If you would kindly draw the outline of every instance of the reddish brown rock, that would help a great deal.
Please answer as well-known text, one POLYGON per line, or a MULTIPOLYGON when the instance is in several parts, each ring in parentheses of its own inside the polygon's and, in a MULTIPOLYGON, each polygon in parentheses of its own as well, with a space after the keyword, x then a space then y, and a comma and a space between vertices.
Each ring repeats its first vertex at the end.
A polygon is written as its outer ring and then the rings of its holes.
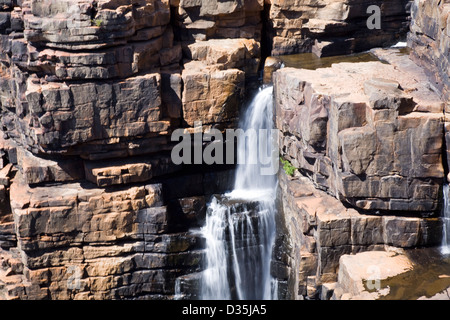
POLYGON ((187 272, 198 270, 202 256, 200 249, 203 244, 197 236, 184 233, 170 233, 170 214, 163 204, 161 185, 153 184, 113 191, 107 191, 96 188, 84 188, 78 183, 30 188, 24 182, 19 172, 11 185, 11 204, 15 224, 19 226, 16 232, 21 254, 16 266, 11 261, 6 264, 14 269, 18 279, 11 277, 12 273, 4 274, 0 271, 0 281, 8 280, 6 291, 0 285, 0 294, 6 293, 9 298, 32 299, 105 299, 139 297, 169 297, 174 294, 174 284, 175 278, 187 272), (26 290, 18 291, 23 282, 26 290))
POLYGON ((207 0, 200 0, 190 1, 181 0, 172 2, 172 6, 176 7, 174 11, 177 30, 177 35, 182 41, 205 40, 220 38, 241 38, 254 39, 260 42, 262 25, 261 18, 261 12, 263 9, 264 1, 260 0, 247 0, 243 1, 229 0, 225 1, 207 0))
POLYGON ((218 123, 230 126, 235 124, 239 116, 239 112, 244 96, 247 80, 253 79, 257 74, 259 64, 260 48, 259 43, 253 40, 241 39, 228 39, 224 40, 217 40, 199 41, 189 45, 185 49, 186 53, 193 61, 185 63, 182 75, 184 86, 184 94, 182 99, 184 120, 187 125, 193 127, 195 121, 200 121, 205 125, 210 125, 218 123))
MULTIPOLYGON (((282 292, 280 298, 295 299, 306 297, 317 299, 324 286, 336 286, 335 282, 339 281, 336 295, 340 298, 343 292, 349 293, 352 289, 347 286, 355 286, 359 280, 352 281, 354 275, 358 279, 363 269, 373 265, 377 266, 378 260, 386 262, 385 266, 393 265, 392 271, 399 266, 395 259, 391 261, 392 254, 384 251, 422 247, 440 246, 442 231, 442 218, 405 217, 394 215, 366 215, 346 206, 328 193, 316 189, 313 183, 306 177, 288 177, 284 172, 280 172, 279 179, 283 218, 279 217, 277 245, 275 249, 272 274, 281 284, 282 292), (361 267, 345 269, 345 261, 361 261, 361 267), (374 263, 367 263, 359 257, 366 257, 374 263), (343 267, 349 275, 342 276, 343 267)), ((361 295, 363 290, 358 285, 351 295, 361 295)), ((334 289, 323 294, 329 299, 334 289)), ((404 260, 403 255, 400 260, 404 260)))
POLYGON ((413 263, 408 259, 406 255, 393 252, 378 252, 365 252, 354 255, 345 255, 340 258, 340 265, 338 281, 333 296, 334 299, 348 300, 374 300, 388 293, 389 289, 382 289, 380 285, 381 281, 404 273, 412 269, 413 263))
POLYGON ((444 174, 442 163, 443 104, 438 96, 427 89, 424 74, 408 57, 380 52, 392 65, 375 62, 349 64, 349 63, 334 64, 331 68, 319 69, 315 71, 286 68, 274 73, 275 94, 277 113, 277 127, 283 134, 280 144, 282 152, 296 167, 305 171, 315 184, 326 189, 340 199, 361 209, 375 211, 433 212, 438 209, 440 188, 444 174))
POLYGON ((381 47, 396 43, 400 38, 405 37, 408 30, 410 5, 410 0, 394 1, 380 1, 373 3, 350 0, 326 0, 312 1, 292 0, 288 1, 270 0, 269 19, 269 38, 272 44, 271 55, 278 55, 309 52, 313 52, 320 56, 328 56, 360 52, 375 47, 381 47), (367 12, 370 5, 378 5, 381 9, 381 29, 370 30, 367 26, 367 21, 372 14, 367 12))
POLYGON ((413 19, 408 37, 408 44, 411 48, 411 58, 425 70, 429 80, 430 89, 441 94, 442 98, 446 103, 445 108, 445 137, 447 148, 447 159, 449 159, 450 151, 448 147, 450 144, 449 122, 450 88, 449 71, 450 67, 449 55, 450 39, 450 4, 446 1, 421 1, 413 2, 412 11, 412 15, 413 19))

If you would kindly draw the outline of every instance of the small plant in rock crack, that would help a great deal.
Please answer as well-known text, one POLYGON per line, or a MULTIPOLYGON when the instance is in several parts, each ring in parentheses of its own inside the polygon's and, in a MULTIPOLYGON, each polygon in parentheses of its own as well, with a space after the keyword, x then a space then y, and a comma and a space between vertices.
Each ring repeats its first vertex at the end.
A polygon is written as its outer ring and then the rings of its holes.
POLYGON ((280 156, 280 160, 283 165, 283 168, 287 175, 292 176, 294 175, 296 169, 289 161, 284 159, 281 157, 280 156))
POLYGON ((94 25, 98 27, 101 27, 103 25, 103 21, 99 19, 94 19, 96 20, 91 20, 92 25, 94 25))

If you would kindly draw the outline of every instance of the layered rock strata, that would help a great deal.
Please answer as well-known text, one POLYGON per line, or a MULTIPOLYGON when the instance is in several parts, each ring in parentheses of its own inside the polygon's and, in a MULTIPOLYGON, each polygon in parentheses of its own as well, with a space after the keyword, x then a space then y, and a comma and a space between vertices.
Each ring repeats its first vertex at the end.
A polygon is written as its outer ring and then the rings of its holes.
POLYGON ((446 114, 445 135, 446 139, 447 159, 450 159, 449 156, 450 135, 449 131, 450 127, 449 121, 450 89, 449 71, 450 69, 450 55, 449 51, 450 45, 450 1, 414 1, 412 8, 412 18, 411 30, 408 36, 408 44, 412 49, 411 54, 411 58, 424 69, 429 78, 429 82, 433 89, 441 94, 443 99, 446 103, 445 114, 446 114))
POLYGON ((203 240, 185 233, 191 228, 202 226, 208 197, 213 193, 225 191, 230 184, 230 172, 225 168, 202 170, 198 168, 185 173, 182 166, 175 166, 169 157, 174 143, 170 139, 173 129, 192 126, 195 121, 202 121, 209 126, 234 127, 245 90, 246 81, 256 74, 259 62, 259 42, 240 38, 224 49, 221 43, 194 44, 191 53, 174 39, 169 2, 156 0, 134 1, 32 1, 5 1, 1 2, 0 105, 1 109, 0 236, 1 255, 0 296, 6 299, 168 299, 174 298, 176 278, 202 269, 203 240), (237 54, 228 57, 228 48, 237 54))
MULTIPOLYGON (((254 84, 262 56, 269 46, 274 54, 314 51, 318 55, 354 52, 395 42, 403 35, 408 21, 408 1, 374 1, 382 10, 382 30, 368 30, 365 26, 368 17, 366 1, 293 1, 128 0, 124 1, 0 0, 0 119, 0 298, 10 299, 174 299, 176 279, 183 286, 195 286, 193 279, 202 268, 204 240, 187 233, 189 228, 202 226, 209 194, 225 191, 231 184, 230 172, 177 166, 170 162, 171 132, 180 127, 191 133, 196 122, 220 129, 235 127, 244 96, 254 84)), ((316 297, 336 281, 340 255, 394 246, 402 248, 438 244, 441 227, 439 219, 419 218, 437 213, 444 171, 442 161, 443 104, 433 89, 445 91, 445 77, 448 33, 445 25, 447 2, 414 1, 413 12, 414 23, 409 41, 415 56, 423 60, 439 61, 438 68, 425 64, 436 83, 427 87, 428 78, 408 60, 391 53, 377 52, 392 65, 377 63, 335 66, 316 72, 286 69, 276 73, 277 126, 282 133, 282 153, 319 187, 355 208, 344 207, 340 201, 316 189, 304 178, 297 187, 281 183, 286 235, 277 240, 277 253, 272 267, 285 297, 316 297), (371 213, 390 213, 385 216, 364 216, 354 208, 371 213)))
MULTIPOLYGON (((388 293, 391 288, 381 288, 381 281, 385 281, 390 278, 401 275, 413 268, 413 262, 405 255, 398 252, 391 251, 389 252, 366 252, 353 255, 346 255, 341 257, 340 266, 337 284, 333 290, 332 299, 337 300, 370 300, 379 299, 388 293)), ((329 295, 329 291, 325 294, 329 295)))
POLYGON ((182 103, 173 104, 174 96, 180 93, 170 75, 178 70, 181 57, 181 47, 173 43, 173 33, 169 25, 170 12, 168 3, 159 1, 129 1, 119 5, 108 1, 94 2, 50 1, 24 1, 21 6, 14 7, 23 21, 23 28, 8 36, 3 36, 1 94, 2 124, 8 135, 25 148, 34 153, 73 155, 92 160, 167 151, 170 129, 180 121, 182 103), (162 93, 162 88, 173 88, 171 97, 162 93))
MULTIPOLYGON (((98 179, 96 184, 68 175, 56 162, 49 160, 44 161, 19 148, 9 148, 10 153, 17 149, 19 162, 13 166, 8 164, 2 173, 5 194, 0 223, 0 255, 2 259, 0 274, 0 294, 3 299, 173 299, 175 292, 175 282, 178 277, 199 271, 202 267, 204 239, 188 233, 189 228, 202 226, 206 212, 206 202, 210 194, 225 191, 230 184, 231 173, 227 171, 194 173, 134 184, 124 181, 104 184, 98 179)), ((120 172, 122 177, 140 177, 129 168, 126 175, 121 167, 102 168, 98 177, 107 178, 105 171, 120 172)))
POLYGON ((190 42, 196 40, 205 40, 221 38, 239 38, 254 39, 260 42, 262 26, 261 15, 264 4, 264 0, 246 0, 242 1, 230 0, 221 1, 215 0, 176 0, 170 2, 174 9, 174 25, 177 29, 177 37, 182 41, 190 42))
POLYGON ((364 51, 374 47, 383 47, 394 43, 405 37, 408 30, 410 5, 411 1, 407 0, 397 1, 371 1, 349 0, 291 1, 269 0, 270 6, 267 20, 268 24, 269 40, 272 46, 271 55, 277 55, 308 52, 313 52, 320 56, 336 55, 364 51), (367 24, 369 17, 375 12, 368 10, 370 5, 379 7, 380 29, 368 29, 367 24))
MULTIPOLYGON (((278 219, 278 233, 272 266, 272 272, 278 283, 279 299, 330 299, 339 274, 343 271, 339 260, 346 255, 354 255, 361 252, 378 251, 382 252, 392 250, 391 248, 404 249, 426 246, 435 246, 440 244, 442 232, 442 221, 438 218, 407 217, 398 215, 372 215, 362 214, 352 208, 346 207, 343 203, 324 191, 318 190, 308 178, 299 176, 293 178, 280 171, 279 177, 281 210, 282 214, 278 219)), ((384 267, 373 262, 373 266, 384 267)), ((370 267, 370 264, 364 265, 360 268, 370 267)), ((392 268, 396 265, 394 260, 392 268)))
MULTIPOLYGON (((282 156, 300 171, 294 179, 280 173, 280 195, 284 221, 279 221, 278 242, 273 271, 278 280, 281 297, 291 298, 324 299, 337 298, 372 299, 382 297, 386 292, 369 292, 361 286, 361 281, 367 278, 367 268, 377 268, 383 272, 401 267, 402 263, 389 256, 392 250, 440 246, 443 222, 441 218, 442 186, 445 180, 444 131, 446 101, 428 80, 427 72, 413 62, 406 53, 394 49, 376 49, 371 52, 382 61, 355 63, 337 63, 328 68, 313 70, 286 68, 276 71, 273 75, 276 110, 276 125, 280 132, 280 150, 282 156), (360 254, 369 251, 386 251, 379 253, 360 254)), ((409 268, 400 268, 400 274, 409 268)))
POLYGON ((422 67, 430 78, 430 82, 438 91, 442 92, 443 97, 448 100, 450 97, 449 63, 450 33, 450 1, 425 1, 415 0, 412 5, 412 21, 408 35, 408 46, 412 48, 411 57, 416 63, 422 67))
POLYGON ((176 37, 183 43, 190 43, 195 41, 222 38, 246 38, 264 42, 267 47, 264 51, 264 55, 277 55, 308 52, 313 52, 320 56, 354 53, 395 43, 406 37, 409 25, 411 0, 405 0, 393 2, 381 0, 369 2, 358 0, 285 1, 271 0, 267 1, 255 0, 237 1, 233 0, 223 1, 212 1, 208 0, 188 1, 172 1, 176 37), (366 24, 373 12, 367 9, 372 5, 377 6, 380 10, 380 29, 369 29, 366 24))
POLYGON ((340 267, 337 283, 327 285, 325 291, 322 289, 322 297, 330 297, 334 300, 412 300, 449 300, 450 279, 448 274, 449 268, 449 259, 444 259, 437 248, 423 248, 411 250, 404 250, 396 248, 391 248, 385 252, 364 252, 353 255, 345 255, 340 258, 340 267))
MULTIPOLYGON (((166 299, 174 297, 176 277, 201 270, 204 244, 200 237, 187 233, 189 228, 201 225, 206 211, 204 190, 185 189, 176 181, 165 180, 161 183, 153 183, 132 187, 98 188, 78 182, 42 186, 30 188, 21 172, 17 172, 10 189, 12 216, 17 227, 15 232, 20 253, 20 269, 8 272, 2 277, 4 298, 37 299, 166 299), (183 192, 187 197, 181 199, 173 192, 183 192)), ((216 193, 224 189, 213 190, 209 185, 208 178, 204 175, 179 178, 198 182, 201 189, 205 186, 216 193)), ((221 180, 216 174, 214 180, 221 180)))
POLYGON ((58 153, 81 156, 92 160, 115 157, 164 152, 170 142, 169 135, 172 129, 181 125, 193 126, 194 120, 209 124, 222 123, 233 126, 236 119, 245 88, 245 79, 255 78, 259 66, 260 50, 258 41, 241 39, 224 46, 223 42, 203 42, 184 47, 186 60, 181 71, 182 45, 173 41, 174 35, 170 22, 169 2, 161 1, 126 2, 122 5, 108 2, 49 1, 26 1, 15 9, 23 24, 19 34, 3 37, 1 97, 3 110, 2 123, 10 136, 34 153, 58 153), (205 86, 210 89, 202 93, 205 86))
POLYGON ((390 63, 372 62, 351 64, 347 63, 336 64, 331 67, 314 71, 285 68, 274 73, 276 112, 276 124, 281 133, 280 144, 282 154, 313 181, 316 186, 359 209, 371 212, 402 212, 406 214, 432 214, 439 209, 441 188, 443 183, 444 171, 442 154, 444 117, 443 116, 444 104, 438 95, 429 90, 426 77, 422 70, 404 55, 399 55, 394 51, 379 51, 378 55, 390 63))
POLYGON ((221 127, 234 127, 238 119, 240 105, 244 99, 246 82, 257 79, 260 59, 260 43, 250 39, 214 39, 216 40, 201 41, 190 44, 185 48, 185 52, 190 61, 185 63, 182 76, 184 86, 182 102, 184 122, 187 126, 194 127, 195 122, 200 121, 203 125, 210 126, 217 124, 221 127))

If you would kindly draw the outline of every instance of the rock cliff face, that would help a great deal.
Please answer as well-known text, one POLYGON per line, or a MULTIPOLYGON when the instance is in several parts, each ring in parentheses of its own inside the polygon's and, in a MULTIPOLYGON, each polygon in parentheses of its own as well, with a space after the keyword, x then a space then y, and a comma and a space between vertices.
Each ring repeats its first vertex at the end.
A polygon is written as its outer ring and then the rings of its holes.
MULTIPOLYGON (((349 255, 353 255, 361 252, 392 250, 405 249, 426 246, 435 246, 440 244, 442 233, 442 221, 437 218, 408 217, 399 215, 369 215, 361 213, 353 208, 346 207, 343 203, 327 193, 317 189, 311 181, 305 177, 290 178, 280 170, 280 198, 282 214, 278 221, 279 235, 275 256, 272 266, 272 274, 277 278, 279 286, 279 298, 284 299, 329 299, 333 293, 333 289, 336 283, 340 269, 340 258, 349 255)), ((364 270, 377 264, 361 264, 360 268, 364 270)))
POLYGON ((412 21, 410 31, 408 35, 408 44, 412 49, 412 59, 425 70, 430 79, 431 83, 434 87, 442 92, 444 98, 449 99, 449 89, 450 85, 448 72, 449 68, 449 50, 450 44, 449 25, 450 3, 447 1, 421 1, 415 0, 412 5, 412 21))
MULTIPOLYGON (((369 293, 362 285, 368 278, 370 267, 382 268, 401 273, 412 267, 409 261, 403 254, 394 259, 389 251, 400 253, 409 248, 440 246, 442 233, 441 209, 442 201, 442 185, 446 182, 448 145, 448 25, 449 3, 445 1, 414 1, 412 9, 412 24, 408 39, 410 55, 395 49, 375 49, 371 52, 383 62, 341 63, 313 71, 302 69, 284 68, 274 73, 276 116, 276 125, 280 132, 280 152, 302 174, 292 178, 280 173, 280 195, 284 221, 279 221, 278 253, 274 262, 273 273, 279 281, 282 296, 288 298, 331 299, 373 299, 381 296, 382 292, 369 293), (379 250, 388 252, 382 253, 368 253, 379 250)), ((394 275, 380 275, 381 279, 394 275)))
POLYGON ((283 134, 280 144, 282 151, 295 167, 299 168, 312 179, 317 186, 362 210, 375 211, 433 212, 438 209, 440 190, 444 176, 442 160, 443 132, 443 114, 444 104, 437 95, 428 90, 426 76, 408 57, 381 53, 383 59, 391 63, 372 62, 352 64, 346 63, 336 64, 331 67, 312 71, 287 68, 279 70, 274 74, 275 92, 277 111, 277 126, 283 134))
POLYGON ((171 132, 176 128, 190 126, 197 120, 209 125, 234 126, 245 87, 246 73, 256 73, 259 60, 259 43, 253 40, 239 40, 230 48, 223 48, 220 43, 183 47, 187 60, 182 69, 183 50, 180 42, 175 43, 169 2, 156 0, 132 1, 2 1, 0 84, 2 171, 0 237, 2 250, 1 298, 59 299, 172 298, 175 292, 175 278, 202 268, 202 239, 185 234, 190 227, 202 225, 208 194, 224 191, 228 185, 229 171, 192 171, 183 174, 183 167, 173 165, 170 160, 171 132), (225 55, 228 49, 236 50, 236 55, 225 55))
POLYGON ((367 50, 374 47, 380 47, 395 43, 405 36, 408 30, 410 5, 410 0, 390 1, 332 0, 307 1, 299 0, 282 1, 278 0, 269 0, 270 8, 268 14, 268 29, 272 46, 272 55, 288 54, 314 51, 319 56, 324 56, 340 54, 347 54, 367 50), (373 12, 367 10, 370 5, 377 5, 380 9, 381 28, 376 30, 369 30, 367 26, 367 20, 373 12))
POLYGON ((243 0, 245 1, 229 0, 222 1, 214 0, 175 0, 170 2, 174 9, 174 24, 177 29, 177 36, 181 41, 206 40, 217 38, 239 38, 254 39, 260 42, 262 25, 261 16, 261 12, 264 4, 264 0, 243 0))
POLYGON ((408 44, 412 49, 412 57, 416 63, 423 67, 430 79, 430 85, 441 93, 443 100, 447 102, 445 111, 446 115, 446 135, 447 159, 449 159, 450 134, 449 131, 450 125, 448 122, 449 112, 448 108, 450 101, 450 82, 449 78, 450 62, 450 55, 449 51, 450 43, 450 3, 447 1, 414 1, 412 8, 413 23, 411 25, 411 31, 408 36, 408 44))
MULTIPOLYGON (((189 228, 202 226, 209 196, 227 189, 231 184, 231 168, 187 167, 171 163, 171 133, 180 127, 191 133, 197 121, 205 128, 223 129, 236 127, 242 103, 257 81, 263 56, 312 51, 319 55, 351 53, 400 41, 409 24, 410 1, 370 1, 381 8, 382 30, 369 30, 366 26, 368 1, 356 0, 317 1, 209 0, 0 0, 0 299, 173 299, 176 279, 202 270, 204 240, 187 232, 189 228)), ((281 177, 284 219, 296 221, 284 229, 290 240, 277 245, 292 244, 292 251, 274 261, 273 267, 285 289, 284 297, 317 296, 322 285, 336 280, 339 256, 389 245, 401 248, 436 244, 440 220, 421 217, 435 215, 439 205, 440 189, 445 174, 442 160, 444 113, 447 109, 439 95, 428 90, 426 74, 410 61, 391 53, 378 51, 378 55, 391 64, 338 65, 314 72, 283 69, 274 76, 277 111, 276 125, 282 134, 281 153, 308 177, 292 183, 281 177), (389 213, 385 216, 366 216, 357 211, 389 213), (328 213, 322 202, 336 210, 328 213)), ((412 4, 413 22, 409 39, 415 61, 420 61, 445 98, 448 94, 448 2, 416 1, 412 4)))

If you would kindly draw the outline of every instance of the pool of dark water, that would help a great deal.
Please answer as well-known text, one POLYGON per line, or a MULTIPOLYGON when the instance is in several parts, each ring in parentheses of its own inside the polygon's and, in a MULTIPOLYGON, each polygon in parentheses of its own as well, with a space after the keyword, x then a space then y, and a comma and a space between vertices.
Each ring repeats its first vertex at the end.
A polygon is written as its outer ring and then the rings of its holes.
POLYGON ((396 276, 381 281, 381 289, 389 288, 389 293, 379 298, 379 300, 406 300, 429 299, 441 299, 450 300, 450 255, 444 256, 441 254, 439 248, 421 248, 417 249, 406 250, 406 254, 413 264, 413 268, 406 272, 396 276))

